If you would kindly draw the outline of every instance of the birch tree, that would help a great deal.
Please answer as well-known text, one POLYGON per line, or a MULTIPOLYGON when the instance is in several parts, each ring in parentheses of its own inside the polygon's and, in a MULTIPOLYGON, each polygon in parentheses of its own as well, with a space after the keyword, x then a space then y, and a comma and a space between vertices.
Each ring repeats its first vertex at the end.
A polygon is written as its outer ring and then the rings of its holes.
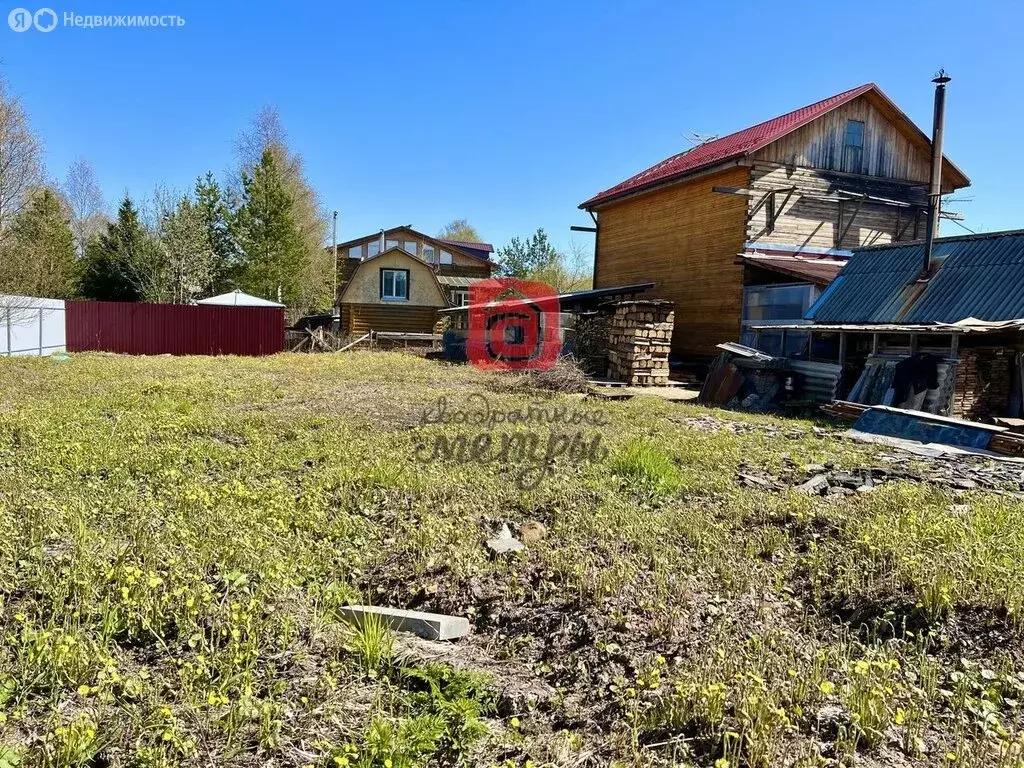
POLYGON ((181 304, 188 303, 209 293, 214 275, 215 255, 209 239, 203 212, 188 196, 181 196, 173 209, 165 212, 161 219, 158 235, 160 254, 158 268, 160 272, 151 290, 150 300, 181 304))
POLYGON ((20 100, 12 94, 6 83, 0 78, 0 240, 4 237, 12 221, 29 203, 32 193, 42 185, 43 177, 42 148, 38 139, 31 129, 27 115, 20 100))
POLYGON ((437 238, 443 240, 449 240, 469 242, 481 242, 480 236, 475 228, 465 219, 457 219, 450 222, 438 232, 437 238))
POLYGON ((83 157, 79 157, 69 166, 62 189, 63 195, 68 205, 70 216, 70 226, 75 239, 77 253, 83 256, 87 243, 104 231, 107 220, 104 200, 95 172, 89 162, 83 157))

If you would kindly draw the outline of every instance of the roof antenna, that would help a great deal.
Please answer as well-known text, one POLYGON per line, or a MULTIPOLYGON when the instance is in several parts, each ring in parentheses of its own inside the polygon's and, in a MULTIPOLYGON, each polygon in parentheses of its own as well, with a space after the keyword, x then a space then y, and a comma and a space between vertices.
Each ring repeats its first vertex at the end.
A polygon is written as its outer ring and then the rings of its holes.
POLYGON ((688 134, 683 134, 684 139, 691 144, 691 149, 716 140, 720 137, 716 134, 704 134, 696 132, 692 132, 688 134))
POLYGON ((939 228, 939 219, 941 203, 942 146, 943 142, 946 85, 951 79, 941 68, 931 82, 935 84, 932 145, 931 170, 928 197, 929 201, 924 253, 923 276, 926 280, 933 263, 933 255, 934 241, 939 228))

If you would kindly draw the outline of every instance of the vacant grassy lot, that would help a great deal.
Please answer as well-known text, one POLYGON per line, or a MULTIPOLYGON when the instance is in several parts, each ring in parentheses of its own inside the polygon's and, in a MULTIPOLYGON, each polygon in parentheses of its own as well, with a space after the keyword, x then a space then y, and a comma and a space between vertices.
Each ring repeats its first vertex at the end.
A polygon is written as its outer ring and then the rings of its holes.
POLYGON ((715 412, 649 398, 614 403, 538 393, 502 378, 406 356, 364 353, 338 356, 280 356, 269 360, 82 357, 0 362, 0 766, 157 766, 682 765, 736 767, 847 765, 1019 766, 1021 761, 1024 506, 1012 493, 956 492, 924 483, 888 482, 868 493, 814 497, 737 483, 741 463, 773 477, 803 477, 806 464, 830 462, 843 469, 885 465, 873 451, 812 430, 810 424, 715 412), (356 601, 469 615, 475 633, 448 653, 374 628, 352 631, 339 620, 337 608, 356 601), (477 444, 480 424, 420 424, 444 394, 451 413, 480 408, 527 412, 531 403, 582 412, 589 454, 559 443, 561 426, 501 422, 477 444), (547 447, 552 430, 562 451, 527 470, 490 449, 536 433, 547 447), (514 533, 526 522, 542 523, 547 533, 520 553, 495 556, 483 545, 506 522, 514 533), (439 435, 455 447, 461 433, 483 461, 461 462, 433 455, 439 435), (740 426, 718 430, 709 416, 740 426))

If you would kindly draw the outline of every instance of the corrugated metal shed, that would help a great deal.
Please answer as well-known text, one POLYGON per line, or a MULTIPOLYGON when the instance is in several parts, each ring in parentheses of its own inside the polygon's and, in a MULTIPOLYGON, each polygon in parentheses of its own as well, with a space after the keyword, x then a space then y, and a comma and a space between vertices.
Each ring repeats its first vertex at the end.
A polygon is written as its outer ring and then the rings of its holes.
POLYGON ((819 323, 954 323, 971 317, 986 321, 1004 321, 1024 318, 1024 230, 937 239, 933 253, 939 264, 937 272, 925 283, 917 283, 924 257, 924 242, 882 246, 857 250, 844 269, 808 312, 807 318, 819 323))

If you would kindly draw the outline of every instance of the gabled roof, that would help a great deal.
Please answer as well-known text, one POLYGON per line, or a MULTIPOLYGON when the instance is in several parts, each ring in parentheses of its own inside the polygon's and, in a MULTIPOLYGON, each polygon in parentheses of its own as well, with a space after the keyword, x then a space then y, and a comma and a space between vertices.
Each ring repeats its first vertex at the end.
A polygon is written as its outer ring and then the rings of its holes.
MULTIPOLYGON (((729 161, 741 159, 765 147, 837 108, 867 93, 908 136, 917 143, 930 147, 930 139, 873 83, 868 83, 723 137, 705 143, 673 156, 598 194, 581 204, 578 208, 589 209, 617 198, 670 182, 729 161)), ((966 186, 970 180, 944 156, 944 175, 949 172, 963 180, 955 186, 966 186)))
POLYGON ((281 308, 286 305, 268 300, 245 293, 237 289, 220 295, 198 300, 194 303, 201 305, 240 306, 254 307, 252 306, 273 307, 281 308))
POLYGON ((400 247, 396 246, 362 260, 357 264, 343 290, 338 300, 340 304, 350 288, 355 282, 355 275, 363 265, 389 254, 400 254, 426 267, 432 276, 435 286, 443 299, 447 304, 448 298, 439 281, 433 265, 419 258, 400 247))
POLYGON ((848 264, 808 312, 807 318, 819 323, 902 323, 913 324, 956 323, 972 317, 982 321, 1006 321, 1024 319, 1024 229, 936 239, 933 255, 939 266, 927 282, 917 282, 922 270, 925 246, 923 241, 856 249, 848 264))
MULTIPOLYGON (((457 251, 463 255, 478 259, 485 262, 490 263, 489 256, 493 251, 493 246, 487 243, 478 243, 466 241, 444 240, 432 237, 416 230, 409 225, 405 225, 391 228, 383 231, 385 238, 400 231, 405 231, 436 246, 457 251)), ((343 249, 380 237, 381 231, 373 233, 369 233, 363 236, 338 243, 339 252, 343 249)), ((334 246, 326 246, 326 250, 332 250, 334 246)))

